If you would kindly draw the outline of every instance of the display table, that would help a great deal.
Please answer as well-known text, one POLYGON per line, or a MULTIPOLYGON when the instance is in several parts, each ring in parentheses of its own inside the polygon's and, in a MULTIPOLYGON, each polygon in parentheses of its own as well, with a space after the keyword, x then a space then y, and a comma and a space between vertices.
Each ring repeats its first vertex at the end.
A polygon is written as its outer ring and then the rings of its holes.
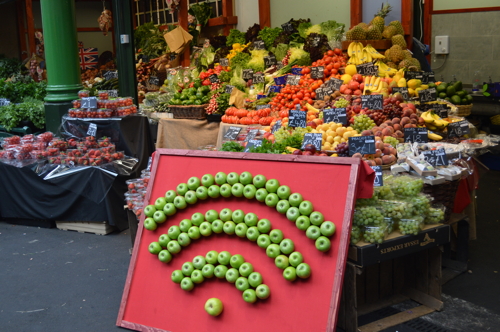
POLYGON ((163 118, 159 120, 156 148, 182 149, 195 150, 207 145, 216 145, 219 131, 219 122, 207 122, 206 120, 174 119, 163 118))

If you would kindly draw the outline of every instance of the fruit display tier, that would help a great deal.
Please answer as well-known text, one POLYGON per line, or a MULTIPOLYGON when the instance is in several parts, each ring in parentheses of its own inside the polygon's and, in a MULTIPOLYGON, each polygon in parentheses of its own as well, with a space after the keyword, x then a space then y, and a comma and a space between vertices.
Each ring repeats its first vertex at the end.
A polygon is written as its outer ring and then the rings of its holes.
MULTIPOLYGON (((146 200, 151 206, 162 195, 168 200, 175 194, 174 201, 178 208, 174 213, 164 206, 163 211, 169 216, 155 225, 141 218, 117 323, 121 327, 140 330, 198 331, 208 326, 215 331, 268 331, 335 330, 343 272, 347 258, 350 226, 356 193, 370 197, 374 174, 357 158, 315 158, 303 156, 268 155, 239 153, 158 149, 153 161, 146 200), (235 188, 243 184, 243 177, 230 186, 231 177, 226 184, 231 187, 232 194, 215 198, 205 197, 193 201, 182 184, 191 186, 193 176, 203 180, 205 174, 215 175, 219 172, 242 174, 247 171, 255 178, 263 179, 272 193, 277 183, 289 186, 292 193, 300 193, 304 200, 312 202, 315 211, 319 211, 335 225, 336 231, 331 237, 331 248, 323 252, 317 249, 318 244, 277 208, 255 199, 241 198, 235 188), (285 258, 263 248, 247 234, 245 238, 237 234, 249 220, 238 224, 234 234, 209 232, 200 224, 200 238, 191 231, 191 240, 174 233, 190 224, 197 225, 203 217, 215 224, 220 222, 212 219, 208 211, 215 210, 221 219, 226 219, 225 210, 242 210, 247 216, 255 214, 261 222, 264 218, 270 222, 270 239, 275 229, 281 230, 284 238, 292 240, 295 252, 300 252, 311 269, 311 275, 301 279, 298 264, 296 280, 283 268, 287 263, 285 258), (242 291, 245 281, 230 283, 237 272, 232 267, 236 259, 227 267, 226 278, 212 277, 200 282, 200 272, 190 271, 192 261, 193 266, 198 263, 197 256, 205 256, 213 250, 221 254, 226 251, 231 255, 241 255, 262 277, 262 283, 269 287, 270 296, 252 303, 252 291, 242 291), (216 318, 204 310, 206 302, 215 297, 223 303, 223 312, 216 318), (167 234, 178 240, 165 243, 174 253, 170 256, 161 249, 167 234), (187 271, 196 274, 178 279, 174 271, 187 271), (336 178, 335 182, 322 180, 322 173, 329 178, 336 178), (177 203, 189 200, 186 207, 177 203), (187 245, 178 247, 175 242, 187 245)), ((219 260, 213 274, 224 272, 226 262, 219 260)), ((256 225, 264 233, 265 222, 256 225)), ((288 254, 280 243, 279 250, 288 254)), ((208 186, 205 181, 199 188, 208 186)), ((240 267, 241 276, 246 274, 240 267)))

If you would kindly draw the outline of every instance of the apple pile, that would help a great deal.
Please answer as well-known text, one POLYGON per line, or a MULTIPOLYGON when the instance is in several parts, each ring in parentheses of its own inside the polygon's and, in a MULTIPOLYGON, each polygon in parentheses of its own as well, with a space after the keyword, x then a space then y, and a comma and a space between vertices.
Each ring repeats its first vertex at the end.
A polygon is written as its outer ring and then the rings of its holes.
MULTIPOLYGON (((236 124, 248 125, 255 124, 259 124, 265 126, 270 125, 270 123, 279 119, 277 116, 271 116, 271 108, 265 108, 257 110, 253 110, 239 109, 235 107, 229 107, 225 112, 225 114, 221 117, 221 121, 225 123, 236 124)), ((278 112, 273 112, 276 114, 278 112)))
POLYGON ((339 90, 341 94, 346 95, 353 95, 360 96, 363 94, 364 86, 364 79, 362 75, 360 74, 353 74, 351 80, 346 84, 342 84, 339 90))

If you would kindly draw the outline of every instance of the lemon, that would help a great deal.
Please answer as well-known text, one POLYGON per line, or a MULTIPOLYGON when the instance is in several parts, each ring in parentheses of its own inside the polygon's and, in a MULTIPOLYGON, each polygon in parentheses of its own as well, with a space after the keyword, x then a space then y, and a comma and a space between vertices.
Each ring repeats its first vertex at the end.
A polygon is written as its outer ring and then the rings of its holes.
POLYGON ((345 67, 345 73, 351 76, 355 74, 357 74, 357 70, 355 65, 350 64, 345 67))
MULTIPOLYGON (((341 80, 343 80, 344 84, 346 84, 350 82, 352 78, 352 76, 346 73, 347 74, 345 74, 341 76, 341 80)), ((347 67, 346 68, 347 70, 347 67)))

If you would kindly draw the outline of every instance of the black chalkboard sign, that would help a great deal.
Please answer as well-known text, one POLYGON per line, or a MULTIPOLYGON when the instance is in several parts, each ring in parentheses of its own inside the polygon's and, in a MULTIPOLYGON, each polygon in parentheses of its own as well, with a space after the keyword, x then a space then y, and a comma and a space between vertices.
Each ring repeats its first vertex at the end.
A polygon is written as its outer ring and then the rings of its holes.
POLYGON ((422 77, 421 81, 424 85, 425 84, 432 82, 435 82, 435 75, 433 71, 429 72, 424 72, 422 73, 422 77))
POLYGON ((229 60, 228 58, 222 58, 219 60, 219 64, 222 66, 228 66, 230 65, 229 60))
POLYGON ((302 78, 298 75, 288 75, 286 80, 286 84, 291 85, 298 85, 300 82, 300 78, 302 78))
POLYGON ((374 187, 384 186, 383 185, 383 177, 382 166, 370 166, 375 172, 374 187))
POLYGON ((306 112, 299 110, 290 110, 289 113, 289 121, 288 125, 291 127, 300 127, 304 128, 308 125, 305 124, 307 123, 306 118, 306 112))
POLYGON ((251 81, 255 84, 261 83, 265 83, 265 78, 263 73, 259 72, 253 74, 253 81, 251 81))
POLYGON ((324 68, 323 66, 320 66, 316 67, 311 67, 311 78, 316 79, 323 79, 324 77, 324 68))
POLYGON ((446 166, 448 165, 448 161, 445 150, 442 148, 438 148, 440 149, 432 150, 427 150, 422 152, 423 155, 426 161, 433 166, 446 166))
POLYGON ((345 83, 341 80, 336 78, 332 78, 326 82, 325 83, 324 85, 328 86, 326 87, 330 87, 334 90, 340 90, 340 87, 345 83))
POLYGON ((427 107, 426 110, 432 109, 438 115, 442 118, 447 118, 448 116, 448 112, 449 112, 451 108, 446 104, 426 104, 427 107))
POLYGON ((118 90, 106 90, 108 94, 108 97, 111 98, 117 98, 119 97, 118 90))
POLYGON ((404 78, 407 80, 413 79, 417 79, 422 80, 423 76, 423 72, 417 71, 405 71, 404 74, 404 78))
POLYGON ((260 40, 256 40, 258 41, 254 41, 253 44, 255 50, 261 50, 265 49, 265 45, 264 41, 260 40))
POLYGON ((109 80, 114 78, 118 78, 118 71, 116 70, 103 70, 102 73, 102 75, 105 80, 109 80))
POLYGON ((231 94, 232 92, 235 87, 231 85, 226 85, 225 88, 225 93, 231 94))
POLYGON ((140 54, 138 57, 138 60, 142 60, 143 63, 149 63, 150 60, 148 56, 144 54, 140 54))
POLYGON ((251 129, 253 130, 249 130, 246 137, 244 141, 248 142, 249 141, 254 139, 257 135, 259 131, 258 129, 251 129))
POLYGON ((321 40, 320 36, 316 36, 312 39, 311 44, 311 46, 314 47, 318 47, 321 40))
POLYGON ((301 149, 305 149, 306 145, 311 144, 315 146, 316 151, 320 151, 322 146, 322 134, 320 133, 306 133, 304 136, 302 144, 301 149))
POLYGON ((426 128, 404 128, 404 138, 405 142, 411 142, 411 143, 415 142, 420 143, 424 143, 428 142, 428 133, 426 128))
POLYGON ((315 91, 316 96, 315 97, 316 100, 324 100, 325 95, 326 97, 326 92, 324 88, 320 87, 321 88, 317 88, 315 91))
POLYGON ((363 64, 359 65, 356 65, 357 73, 362 75, 365 76, 377 76, 378 74, 378 66, 375 65, 371 62, 363 64))
POLYGON ((288 32, 292 33, 296 31, 296 30, 292 24, 291 22, 287 22, 281 25, 282 29, 286 32, 288 32))
POLYGON ((160 79, 156 76, 150 76, 149 80, 149 84, 159 86, 160 84, 160 79))
POLYGON ((348 139, 349 155, 351 156, 355 154, 356 153, 361 153, 362 155, 369 154, 374 154, 376 149, 375 148, 375 137, 373 136, 358 136, 356 137, 349 137, 348 139))
POLYGON ((347 125, 347 119, 346 108, 328 108, 323 110, 323 119, 324 123, 334 122, 336 123, 340 123, 344 125, 347 125))
POLYGON ((404 87, 393 87, 392 89, 392 93, 397 93, 397 92, 401 93, 402 96, 404 100, 409 100, 410 97, 409 94, 408 88, 404 87))
POLYGON ((81 107, 84 108, 97 108, 97 98, 95 97, 84 97, 83 99, 82 97, 81 107))
POLYGON ((277 120, 276 122, 271 129, 271 133, 275 133, 277 131, 281 128, 281 120, 277 120))
POLYGON ((464 135, 470 134, 470 131, 468 123, 466 120, 450 123, 447 127, 448 133, 448 137, 452 138, 453 137, 460 137, 464 135))
POLYGON ((262 144, 262 140, 257 140, 253 139, 248 141, 246 146, 244 150, 244 152, 248 152, 253 148, 260 147, 262 144))
POLYGON ((433 101, 437 100, 437 92, 435 88, 431 88, 427 89, 421 90, 418 92, 419 99, 421 103, 424 103, 433 101))
POLYGON ((252 69, 244 69, 243 72, 243 79, 245 80, 249 80, 253 78, 253 75, 254 73, 252 69))
POLYGON ((270 67, 274 65, 276 65, 277 61, 275 56, 273 55, 269 55, 271 56, 265 56, 264 59, 264 63, 266 68, 270 67))
POLYGON ((270 104, 265 104, 263 105, 256 105, 256 109, 258 110, 268 108, 270 108, 270 104))
POLYGON ((383 110, 383 95, 362 95, 361 98, 362 102, 362 106, 363 108, 367 107, 368 109, 377 110, 383 110))
POLYGON ((240 127, 230 126, 228 130, 224 135, 223 138, 231 140, 236 140, 239 134, 242 129, 242 127, 240 127))
POLYGON ((6 98, 0 98, 0 106, 5 106, 10 104, 10 100, 6 98))
POLYGON ((219 83, 220 81, 217 74, 213 74, 209 76, 209 79, 211 83, 219 83))

